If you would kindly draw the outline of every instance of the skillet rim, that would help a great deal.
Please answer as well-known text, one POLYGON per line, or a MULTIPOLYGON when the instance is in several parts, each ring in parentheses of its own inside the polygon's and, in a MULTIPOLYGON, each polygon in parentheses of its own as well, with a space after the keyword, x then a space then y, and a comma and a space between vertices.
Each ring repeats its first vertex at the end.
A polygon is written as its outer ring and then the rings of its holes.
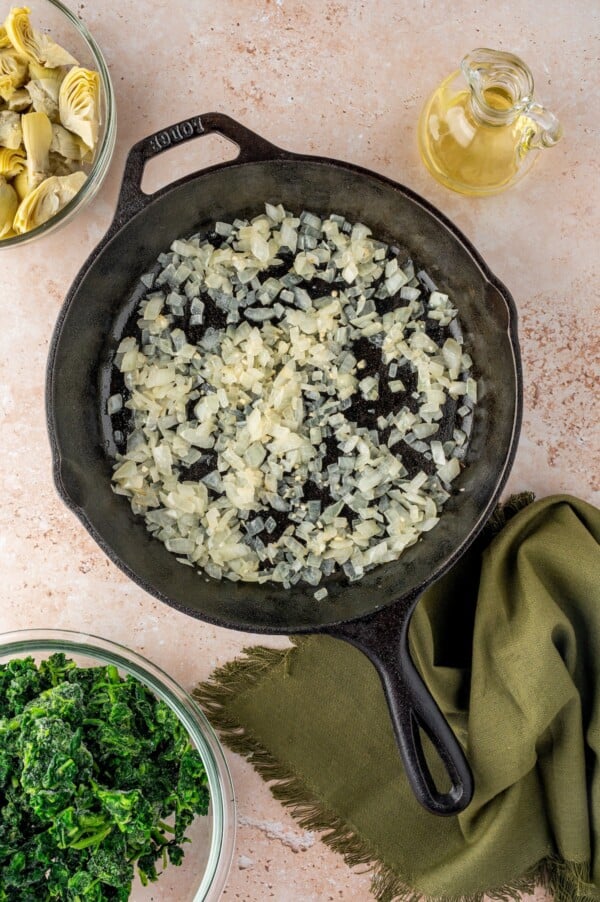
POLYGON ((46 370, 45 398, 46 422, 51 452, 54 484, 60 497, 111 561, 130 579, 150 595, 180 612, 216 626, 250 633, 279 635, 327 632, 340 625, 367 620, 380 610, 396 605, 411 611, 422 592, 439 579, 459 560, 482 530, 500 497, 511 470, 518 446, 523 413, 523 374, 517 330, 518 315, 515 301, 509 290, 492 271, 479 252, 458 226, 430 202, 411 189, 389 177, 353 163, 317 155, 297 154, 271 145, 272 153, 259 159, 239 158, 210 166, 179 178, 149 196, 139 192, 145 201, 129 215, 126 201, 122 203, 120 197, 115 215, 105 234, 87 257, 74 279, 59 312, 50 342, 46 370), (507 315, 506 333, 512 354, 513 378, 511 386, 514 408, 508 450, 498 467, 494 488, 472 527, 462 541, 430 575, 416 587, 382 601, 380 595, 360 616, 333 618, 317 624, 304 623, 299 625, 236 622, 226 617, 207 615, 171 598, 135 572, 124 562, 92 524, 85 511, 68 491, 60 471, 63 458, 58 441, 54 400, 57 357, 63 329, 80 288, 92 267, 123 229, 168 194, 187 184, 216 172, 257 164, 290 162, 315 164, 337 169, 377 181, 398 192, 440 224, 471 258, 481 273, 484 282, 499 294, 506 307, 507 315))

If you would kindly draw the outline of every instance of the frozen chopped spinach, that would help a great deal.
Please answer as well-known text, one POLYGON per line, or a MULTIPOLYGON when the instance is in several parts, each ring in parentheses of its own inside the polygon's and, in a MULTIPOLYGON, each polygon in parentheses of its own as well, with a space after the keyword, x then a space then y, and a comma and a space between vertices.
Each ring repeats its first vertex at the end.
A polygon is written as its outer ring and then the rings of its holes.
POLYGON ((195 816, 207 814, 209 801, 208 783, 204 765, 176 714, 144 685, 131 676, 121 677, 115 666, 80 667, 60 652, 38 664, 31 658, 16 659, 0 666, 0 902, 37 902, 41 899, 92 902, 128 899, 136 869, 143 884, 156 881, 165 865, 182 863, 186 831, 195 816))

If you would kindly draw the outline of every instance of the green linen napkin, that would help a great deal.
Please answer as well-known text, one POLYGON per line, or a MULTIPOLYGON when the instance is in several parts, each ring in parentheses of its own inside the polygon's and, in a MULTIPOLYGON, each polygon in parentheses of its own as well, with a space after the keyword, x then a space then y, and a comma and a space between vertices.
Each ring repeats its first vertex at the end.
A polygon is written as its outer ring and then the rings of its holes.
POLYGON ((413 798, 396 749, 385 701, 375 670, 363 655, 344 642, 321 636, 303 637, 283 652, 257 647, 216 671, 195 693, 225 742, 248 758, 305 828, 326 831, 322 839, 351 863, 372 867, 374 896, 380 900, 480 900, 486 892, 492 899, 511 899, 542 881, 561 902, 600 900, 600 523, 600 511, 571 496, 554 496, 522 506, 518 501, 499 510, 482 538, 448 575, 425 593, 414 614, 410 635, 416 664, 466 750, 473 770, 476 790, 472 804, 459 817, 441 818, 428 814, 413 798), (491 532, 506 523, 493 539, 491 532))

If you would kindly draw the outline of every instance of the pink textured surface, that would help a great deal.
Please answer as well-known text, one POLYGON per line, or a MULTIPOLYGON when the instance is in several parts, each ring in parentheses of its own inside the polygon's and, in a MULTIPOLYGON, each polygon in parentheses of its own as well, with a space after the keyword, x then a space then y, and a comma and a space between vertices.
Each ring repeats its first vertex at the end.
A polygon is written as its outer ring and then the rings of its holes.
MULTIPOLYGON (((49 341, 62 300, 76 273, 110 223, 127 149, 139 138, 183 118, 214 109, 226 112, 282 147, 350 160, 405 183, 439 207, 470 237, 497 276, 512 290, 519 310, 525 378, 525 415, 519 450, 507 491, 531 489, 539 496, 566 490, 597 504, 600 499, 600 437, 592 403, 598 392, 599 337, 597 249, 600 205, 597 154, 600 111, 592 84, 598 52, 598 10, 586 0, 502 4, 473 0, 364 0, 293 0, 226 2, 170 0, 91 0, 77 8, 104 50, 116 90, 119 119, 117 148, 110 174, 94 203, 61 232, 23 249, 1 251, 0 413, 1 459, 0 564, 2 575, 0 631, 29 627, 84 629, 126 643, 159 664, 189 689, 254 639, 184 617, 159 604, 130 582, 109 562, 54 494, 44 415, 44 372, 49 341), (565 137, 516 189, 483 201, 455 195, 433 182, 418 159, 415 136, 417 117, 425 95, 477 45, 510 50, 522 56, 533 70, 538 95, 563 119, 565 137)), ((245 762, 229 754, 241 816, 234 864, 224 898, 256 902, 271 898, 299 902, 370 898, 368 875, 352 872, 314 836, 301 830, 245 762)), ((149 169, 145 185, 153 187, 233 153, 230 145, 206 138, 166 154, 149 169)))

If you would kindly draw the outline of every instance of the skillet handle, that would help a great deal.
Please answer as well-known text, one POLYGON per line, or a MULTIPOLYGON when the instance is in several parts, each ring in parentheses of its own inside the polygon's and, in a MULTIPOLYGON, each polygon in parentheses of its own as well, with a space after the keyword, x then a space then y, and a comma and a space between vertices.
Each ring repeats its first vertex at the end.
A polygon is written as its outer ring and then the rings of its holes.
POLYGON ((218 133, 239 147, 239 154, 232 162, 246 162, 290 156, 285 151, 277 147, 225 114, 211 112, 186 119, 159 131, 138 141, 131 149, 127 157, 115 216, 109 230, 111 234, 151 202, 155 196, 144 193, 141 188, 142 177, 146 163, 154 157, 175 146, 209 134, 218 133))
POLYGON ((411 614, 414 608, 413 604, 403 611, 399 605, 386 607, 365 618, 328 627, 324 632, 350 643, 367 655, 378 671, 389 708, 396 739, 409 781, 417 799, 430 813, 438 815, 457 815, 471 803, 474 789, 472 774, 462 748, 423 681, 410 656, 408 634, 411 614), (437 789, 424 754, 420 733, 420 728, 427 734, 443 764, 452 785, 446 793, 437 789), (399 608, 401 621, 399 626, 398 621, 399 608))

